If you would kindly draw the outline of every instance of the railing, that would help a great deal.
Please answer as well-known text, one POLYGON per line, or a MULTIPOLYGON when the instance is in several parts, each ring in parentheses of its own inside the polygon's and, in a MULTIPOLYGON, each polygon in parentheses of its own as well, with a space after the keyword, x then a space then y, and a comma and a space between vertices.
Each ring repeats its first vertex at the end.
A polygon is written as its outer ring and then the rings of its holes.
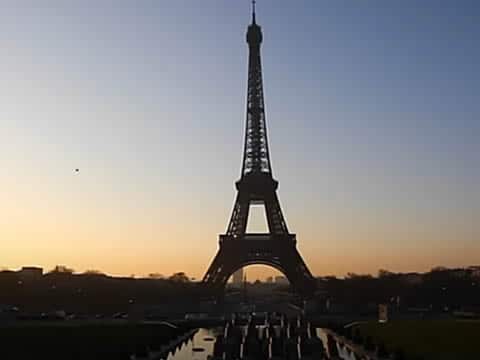
POLYGON ((223 242, 243 240, 244 241, 277 241, 275 240, 282 241, 289 241, 295 244, 296 242, 296 235, 294 234, 278 235, 274 234, 262 233, 248 233, 243 236, 239 237, 235 237, 230 235, 219 235, 219 241, 221 245, 223 242))

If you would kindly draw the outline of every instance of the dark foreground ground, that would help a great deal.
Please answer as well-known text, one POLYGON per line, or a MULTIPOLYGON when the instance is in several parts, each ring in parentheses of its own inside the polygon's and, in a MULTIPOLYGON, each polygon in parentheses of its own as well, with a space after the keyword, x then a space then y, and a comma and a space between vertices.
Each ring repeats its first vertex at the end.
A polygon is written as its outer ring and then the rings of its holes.
POLYGON ((0 327, 0 359, 31 359, 35 358, 64 359, 101 359, 105 360, 112 359, 119 360, 128 358, 132 354, 143 354, 147 348, 157 349, 191 330, 190 326, 185 325, 173 326, 163 323, 155 323, 147 324, 143 323, 113 322, 76 322, 30 323, 26 322, 6 327, 0 327))
POLYGON ((476 359, 480 359, 480 321, 476 320, 455 320, 416 320, 394 321, 382 324, 377 322, 370 322, 358 325, 362 336, 372 336, 374 340, 381 339, 385 344, 388 350, 393 351, 400 348, 404 351, 407 359, 445 360, 476 359))

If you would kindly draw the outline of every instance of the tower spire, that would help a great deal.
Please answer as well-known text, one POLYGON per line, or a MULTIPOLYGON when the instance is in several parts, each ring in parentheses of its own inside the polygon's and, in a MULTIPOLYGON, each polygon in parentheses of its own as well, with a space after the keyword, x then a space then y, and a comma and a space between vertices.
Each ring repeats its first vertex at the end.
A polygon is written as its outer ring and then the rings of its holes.
POLYGON ((252 24, 256 24, 256 0, 252 0, 252 24))

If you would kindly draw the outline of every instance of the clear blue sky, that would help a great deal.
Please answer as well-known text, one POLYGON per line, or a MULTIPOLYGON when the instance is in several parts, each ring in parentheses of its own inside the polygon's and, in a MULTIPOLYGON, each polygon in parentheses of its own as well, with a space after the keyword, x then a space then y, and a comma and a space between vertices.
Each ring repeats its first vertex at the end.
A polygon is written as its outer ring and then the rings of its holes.
MULTIPOLYGON (((2 2, 0 11, 0 195, 0 266, 13 267, 34 263, 48 267, 64 262, 78 269, 95 268, 118 274, 184 271, 200 278, 217 249, 217 234, 224 231, 233 205, 235 180, 239 177, 244 125, 247 59, 245 32, 250 19, 248 0, 112 1, 11 1, 2 2)), ((258 0, 258 21, 264 30, 263 61, 267 116, 274 175, 280 182, 279 194, 290 229, 297 233, 300 249, 315 274, 343 274, 349 271, 374 272, 380 267, 396 271, 425 270, 435 265, 456 266, 474 264, 480 256, 480 191, 480 79, 479 70, 480 4, 476 1, 318 1, 258 0)))

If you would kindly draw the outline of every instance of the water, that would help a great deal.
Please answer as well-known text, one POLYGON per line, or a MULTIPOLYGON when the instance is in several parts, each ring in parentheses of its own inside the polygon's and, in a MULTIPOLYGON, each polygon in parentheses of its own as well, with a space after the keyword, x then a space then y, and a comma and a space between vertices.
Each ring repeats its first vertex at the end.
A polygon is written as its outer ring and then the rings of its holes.
MULTIPOLYGON (((212 329, 200 328, 188 342, 182 344, 181 348, 176 350, 175 353, 170 352, 166 360, 207 360, 208 355, 213 355, 213 350, 215 342, 216 336, 222 334, 223 330, 222 328, 214 328, 212 329), (205 351, 199 352, 192 350, 195 348, 201 348, 205 351), (205 340, 210 337, 211 341, 205 340)), ((326 346, 326 335, 324 341, 324 334, 320 328, 317 328, 316 331, 326 346)), ((257 326, 258 329, 263 326, 257 326)), ((351 358, 345 358, 349 360, 351 358)))
POLYGON ((182 344, 181 348, 174 353, 169 353, 169 354, 166 360, 206 360, 208 355, 212 355, 215 341, 215 337, 220 333, 221 329, 210 329, 200 328, 190 340, 186 343, 182 344), (201 352, 192 350, 195 349, 200 348, 205 350, 201 352), (207 338, 212 338, 212 341, 204 340, 207 338))

